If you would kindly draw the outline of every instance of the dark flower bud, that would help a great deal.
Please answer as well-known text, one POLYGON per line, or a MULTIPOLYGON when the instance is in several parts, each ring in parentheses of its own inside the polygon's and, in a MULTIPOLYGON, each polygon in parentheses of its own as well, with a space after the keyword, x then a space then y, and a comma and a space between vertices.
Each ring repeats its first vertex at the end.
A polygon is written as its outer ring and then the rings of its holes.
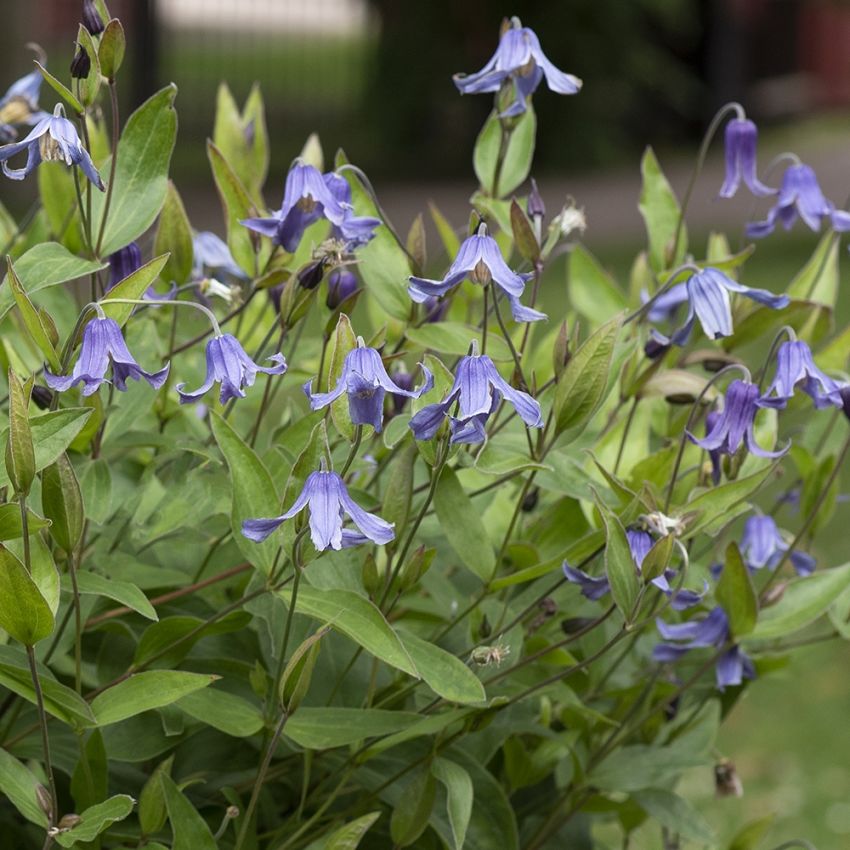
POLYGON ((844 415, 850 420, 850 384, 846 384, 838 390, 844 415))
POLYGON ((91 60, 86 50, 79 46, 70 65, 70 73, 72 78, 77 79, 84 79, 88 77, 91 67, 91 60))
POLYGON ((53 397, 53 393, 48 388, 36 385, 32 390, 31 398, 38 408, 42 410, 48 410, 51 404, 53 397))
POLYGON ((520 509, 524 512, 532 512, 536 507, 539 500, 539 488, 534 487, 528 492, 524 498, 520 509))
POLYGON ((663 356, 667 352, 670 347, 670 344, 665 344, 654 338, 651 336, 644 346, 644 352, 647 358, 651 360, 656 360, 663 356))
POLYGON ((445 316, 449 307, 449 303, 447 300, 431 296, 426 299, 423 303, 423 307, 425 312, 424 322, 428 323, 435 323, 441 321, 445 316))
POLYGON ((334 310, 338 308, 340 304, 354 294, 358 289, 358 281, 356 276, 350 270, 343 268, 337 268, 332 271, 328 277, 328 293, 326 302, 329 309, 334 310))
MULTIPOLYGON (((397 386, 407 391, 412 391, 414 387, 414 376, 406 372, 398 372, 393 375, 392 379, 397 386)), ((391 416, 395 416, 402 413, 408 402, 408 397, 398 394, 390 394, 392 402, 391 409, 391 416)))
POLYGON ((528 196, 527 203, 527 210, 529 217, 533 218, 537 217, 541 218, 545 217, 546 207, 540 194, 535 180, 531 177, 531 190, 528 196))
POLYGON ((110 268, 110 281, 107 289, 112 289, 115 285, 140 268, 142 264, 142 257, 140 249, 136 242, 132 242, 107 257, 110 268))
POLYGON ((299 270, 297 274, 298 285, 307 290, 313 290, 320 284, 324 276, 324 260, 318 260, 306 265, 299 270))
POLYGON ((91 35, 96 35, 101 33, 105 30, 105 25, 97 9, 93 0, 84 0, 82 15, 82 22, 91 35))
POLYGON ((272 303, 272 304, 275 311, 279 316, 281 307, 281 300, 284 288, 284 284, 279 284, 268 289, 267 292, 269 299, 272 303))

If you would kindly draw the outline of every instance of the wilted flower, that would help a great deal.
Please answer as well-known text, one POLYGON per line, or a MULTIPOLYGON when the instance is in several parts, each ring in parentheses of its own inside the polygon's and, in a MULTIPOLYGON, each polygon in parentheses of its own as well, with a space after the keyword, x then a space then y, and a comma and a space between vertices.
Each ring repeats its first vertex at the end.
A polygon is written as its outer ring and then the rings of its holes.
POLYGON ((128 350, 117 322, 105 316, 98 316, 90 321, 85 327, 79 356, 70 376, 56 376, 46 366, 44 372, 46 382, 51 389, 63 392, 80 383, 84 384, 82 391, 83 396, 91 396, 106 379, 105 375, 111 361, 114 386, 120 391, 125 391, 127 378, 138 380, 143 377, 154 389, 160 389, 168 376, 170 363, 157 372, 149 373, 142 369, 128 350))
POLYGON ((812 231, 818 231, 824 218, 829 218, 833 231, 842 232, 850 230, 850 213, 836 209, 834 204, 826 199, 818 183, 814 170, 808 165, 798 163, 788 167, 784 174, 776 203, 769 211, 766 220, 749 223, 746 228, 747 236, 755 238, 763 237, 773 232, 778 220, 786 230, 790 229, 799 217, 812 231))
POLYGON ((335 311, 340 305, 354 294, 359 289, 358 280, 355 274, 348 269, 344 268, 335 268, 328 276, 328 292, 326 302, 328 308, 335 311))
POLYGON ((515 87, 515 100, 502 116, 516 116, 526 111, 526 100, 536 89, 544 76, 550 90, 563 94, 576 94, 580 89, 583 81, 572 75, 561 71, 552 64, 543 53, 537 36, 530 28, 522 26, 518 18, 514 17, 503 31, 496 51, 488 62, 479 72, 472 74, 456 74, 453 78, 457 87, 462 94, 497 92, 506 80, 513 80, 515 87))
POLYGON ((576 207, 572 200, 568 198, 568 201, 558 214, 553 220, 552 225, 560 231, 562 237, 567 238, 573 231, 577 231, 582 234, 586 231, 587 225, 584 209, 576 207))
POLYGON ((408 290, 411 298, 418 303, 425 303, 429 298, 442 296, 469 277, 484 286, 492 280, 507 296, 514 319, 519 322, 537 321, 546 318, 545 314, 521 305, 519 299, 523 293, 525 284, 532 275, 513 272, 507 265, 495 239, 488 235, 486 226, 483 222, 479 227, 478 232, 463 242, 454 261, 442 280, 433 280, 410 276, 408 290))
POLYGON ((225 405, 231 399, 246 397, 243 387, 253 387, 258 371, 270 375, 280 375, 286 372, 287 367, 284 357, 278 352, 267 359, 277 364, 270 367, 259 366, 248 356, 237 339, 232 334, 216 334, 206 345, 206 377, 204 383, 195 392, 183 392, 184 383, 176 386, 181 403, 195 402, 205 395, 216 382, 221 383, 220 402, 225 405))
POLYGON ((379 219, 354 216, 350 201, 351 197, 350 188, 344 178, 334 173, 323 175, 314 167, 297 160, 287 175, 282 206, 269 217, 244 219, 240 222, 250 229, 270 238, 290 253, 294 253, 306 228, 323 217, 332 223, 336 232, 343 240, 362 245, 371 238, 374 230, 380 223, 379 219))
POLYGON ((487 437, 484 427, 488 418, 498 407, 503 397, 515 407, 517 413, 527 426, 538 428, 544 426, 539 403, 528 394, 513 388, 499 374, 489 356, 473 354, 462 358, 458 364, 454 381, 448 393, 441 402, 425 406, 412 417, 409 424, 417 440, 429 440, 434 437, 445 417, 449 416, 452 443, 480 443, 487 437), (449 410, 457 402, 458 408, 456 417, 449 415, 449 410))
MULTIPOLYGON (((729 336, 733 333, 731 306, 729 292, 736 292, 774 309, 781 309, 787 306, 790 300, 787 295, 776 295, 766 290, 747 287, 730 278, 718 269, 707 267, 692 275, 684 284, 688 303, 688 313, 684 325, 672 334, 669 341, 681 347, 687 343, 697 318, 707 337, 714 339, 729 336)), ((666 337, 654 332, 655 336, 663 343, 669 342, 666 337)), ((680 291, 667 304, 668 310, 674 300, 680 298, 680 291)), ((661 301, 667 293, 662 293, 655 301, 661 301)), ((655 305, 654 301, 649 310, 650 315, 655 305)))
POLYGON ((823 408, 829 406, 840 406, 839 385, 816 366, 809 346, 801 340, 784 342, 779 348, 776 357, 776 371, 772 382, 760 400, 760 406, 782 409, 793 396, 797 385, 812 398, 816 408, 823 408))
POLYGON ((347 354, 339 377, 335 386, 330 392, 313 394, 311 378, 302 388, 309 399, 312 411, 322 409, 340 397, 343 393, 347 394, 351 420, 356 425, 372 425, 377 433, 382 430, 384 398, 387 392, 415 399, 433 387, 433 376, 427 368, 421 366, 424 378, 423 386, 416 390, 408 390, 396 384, 389 376, 377 350, 365 346, 362 338, 358 338, 358 346, 347 354))
MULTIPOLYGON (((740 545, 741 554, 747 566, 753 571, 766 567, 772 571, 779 564, 788 548, 788 544, 784 539, 775 521, 771 516, 755 515, 748 518, 745 523, 740 545)), ((808 575, 814 571, 816 562, 811 555, 794 550, 788 558, 799 575, 808 575)))
MULTIPOLYGON (((711 647, 721 650, 728 642, 731 635, 727 616, 722 607, 717 606, 702 620, 692 620, 679 624, 668 624, 659 619, 655 622, 664 641, 675 641, 679 643, 660 643, 653 649, 653 656, 657 661, 670 663, 675 662, 692 649, 711 647)), ((744 678, 750 679, 755 678, 755 670, 751 660, 737 644, 722 652, 716 662, 715 667, 717 686, 722 691, 728 686, 740 685, 744 678)))
POLYGON ((760 448, 755 441, 754 430, 754 420, 759 408, 759 387, 752 383, 736 379, 729 384, 725 394, 724 409, 705 438, 699 439, 689 432, 688 437, 693 443, 710 452, 715 451, 730 455, 735 454, 743 443, 749 452, 760 457, 774 458, 783 455, 789 447, 776 451, 770 451, 760 448))
POLYGON ((730 198, 734 196, 742 180, 754 195, 762 197, 774 194, 778 191, 766 186, 757 178, 756 151, 758 132, 755 123, 745 118, 735 118, 727 123, 725 130, 725 154, 726 168, 725 179, 719 193, 721 197, 730 198))
POLYGON ((4 174, 12 179, 21 180, 31 173, 42 161, 62 161, 69 166, 78 165, 90 181, 100 190, 104 190, 104 184, 87 151, 82 144, 73 123, 65 118, 62 105, 58 103, 52 116, 48 115, 39 121, 28 135, 20 141, 0 147, 0 160, 4 174), (22 151, 27 151, 27 162, 23 168, 15 169, 9 167, 8 160, 22 151))
POLYGON ((310 513, 309 522, 312 542, 317 550, 322 551, 329 548, 337 550, 360 544, 370 540, 380 545, 386 544, 394 538, 393 525, 361 508, 350 496, 342 478, 336 472, 320 470, 309 474, 303 489, 290 509, 278 517, 266 519, 251 519, 243 521, 242 532, 244 536, 257 542, 263 541, 287 519, 292 518, 308 505, 310 513), (342 527, 344 514, 348 515, 360 530, 361 534, 342 527))

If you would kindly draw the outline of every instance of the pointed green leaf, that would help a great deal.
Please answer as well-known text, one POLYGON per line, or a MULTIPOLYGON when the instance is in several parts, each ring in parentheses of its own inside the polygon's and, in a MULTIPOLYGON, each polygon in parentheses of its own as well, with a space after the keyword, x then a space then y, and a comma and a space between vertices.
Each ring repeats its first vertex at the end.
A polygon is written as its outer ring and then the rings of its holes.
POLYGON ((464 662, 445 650, 409 632, 398 634, 405 648, 412 659, 420 675, 434 692, 448 701, 463 704, 479 704, 487 699, 483 684, 464 662))
POLYGON ((620 519, 597 500, 597 508, 602 516, 606 529, 605 568, 611 587, 612 597, 627 623, 631 621, 640 589, 638 579, 636 566, 632 556, 625 530, 620 519))
POLYGON ((341 827, 328 836, 323 837, 311 843, 305 850, 356 850, 365 834, 380 817, 382 812, 378 811, 363 816, 341 827))
POLYGON ((15 271, 11 258, 7 257, 7 280, 12 289, 13 295, 25 327, 32 340, 42 353, 52 370, 58 373, 61 369, 60 360, 44 322, 37 309, 30 300, 22 284, 15 271))
POLYGON ((60 846, 68 848, 76 846, 78 842, 91 842, 114 823, 121 821, 129 816, 135 805, 135 800, 128 795, 116 795, 83 811, 80 815, 80 821, 71 829, 66 832, 61 832, 56 835, 55 840, 60 846))
POLYGON ((659 164, 652 148, 648 147, 645 152, 641 164, 643 184, 639 205, 640 211, 645 223, 648 236, 650 264, 656 273, 672 268, 681 263, 687 248, 687 230, 683 225, 676 255, 672 255, 676 230, 680 215, 679 204, 659 164))
POLYGON ((716 600, 724 609, 728 617, 732 634, 737 640, 751 633, 755 627, 758 617, 758 600, 749 571, 742 558, 737 544, 733 541, 727 548, 723 570, 715 591, 716 600))
POLYGON ((89 571, 79 571, 77 577, 77 582, 79 593, 85 595, 94 595, 111 599, 135 611, 150 620, 157 621, 159 616, 143 592, 133 583, 109 578, 89 571))
POLYGON ((217 844, 208 825, 167 773, 161 773, 159 777, 173 833, 172 850, 217 850, 217 844))
POLYGON ((167 256, 167 261, 161 273, 166 282, 174 282, 179 286, 184 284, 189 278, 192 270, 194 253, 193 247, 192 230, 181 197, 173 182, 169 180, 166 197, 160 215, 155 238, 154 249, 156 254, 167 256))
POLYGON ((490 115, 484 125, 476 141, 473 156, 473 162, 475 173, 483 190, 492 197, 505 198, 526 179, 530 170, 534 152, 536 129, 536 116, 530 103, 507 137, 507 144, 503 147, 503 137, 502 122, 495 110, 490 115), (500 151, 504 154, 500 171, 498 165, 500 151), (498 186, 496 184, 498 170, 498 186))
POLYGON ((305 706, 288 719, 284 728, 284 736, 307 749, 320 750, 349 745, 370 738, 401 731, 410 727, 419 719, 415 713, 392 710, 327 707, 318 708, 305 706))
POLYGON ((218 688, 211 687, 195 691, 183 697, 176 702, 177 707, 193 718, 225 734, 236 737, 248 737, 260 731, 264 724, 263 715, 259 707, 245 699, 218 688))
POLYGON ((147 289, 160 275, 169 259, 169 255, 163 255, 155 258, 132 273, 107 292, 100 302, 105 314, 123 327, 135 308, 134 304, 118 303, 109 303, 116 299, 141 299, 147 289))
POLYGON ((0 791, 27 820, 40 826, 46 828, 48 823, 46 815, 38 803, 37 790, 39 783, 37 779, 25 765, 16 759, 6 749, 0 749, 0 791))
POLYGON ((84 520, 84 510, 81 490, 73 466, 65 453, 61 453, 56 461, 43 469, 41 478, 42 486, 42 508, 47 519, 51 521, 50 534, 61 548, 70 553, 75 549, 82 535, 84 520))
POLYGON ((33 437, 30 426, 28 409, 32 382, 30 381, 25 388, 11 368, 8 372, 9 402, 9 427, 6 439, 5 466, 6 472, 16 494, 20 494, 24 497, 28 494, 36 473, 33 437))
POLYGON ((454 850, 462 850, 465 842, 466 834, 472 812, 474 796, 474 787, 468 772, 461 766, 445 758, 439 757, 431 763, 431 771, 434 776, 446 789, 447 801, 447 812, 454 844, 454 850))
POLYGON ((5 546, 0 546, 0 626, 12 637, 27 646, 32 646, 52 633, 54 624, 53 614, 49 606, 23 564, 5 546))

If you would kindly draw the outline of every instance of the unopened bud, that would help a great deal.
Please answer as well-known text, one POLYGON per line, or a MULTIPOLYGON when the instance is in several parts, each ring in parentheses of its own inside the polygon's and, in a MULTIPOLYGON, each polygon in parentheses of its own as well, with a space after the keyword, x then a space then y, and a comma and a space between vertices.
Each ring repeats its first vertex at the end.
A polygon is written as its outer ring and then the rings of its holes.
POLYGON ((80 815, 74 813, 70 813, 63 816, 59 821, 57 825, 58 829, 63 831, 71 829, 83 821, 80 815))
POLYGON ((663 356, 669 349, 670 345, 662 342, 651 336, 644 346, 644 352, 647 358, 651 360, 656 360, 663 356))
POLYGON ((539 499, 539 488, 534 487, 527 493, 522 502, 521 509, 522 511, 527 513, 533 511, 537 506, 539 499))
POLYGON ((449 308, 449 304, 448 300, 430 296, 422 303, 425 313, 424 321, 427 323, 435 323, 441 321, 445 316, 449 308))
POLYGON ((766 608, 779 602, 782 598, 787 588, 787 582, 778 582, 778 583, 769 588, 760 601, 761 608, 766 608))
POLYGON ((527 203, 527 210, 529 217, 533 218, 537 217, 542 218, 545 216, 546 208, 537 186, 535 179, 531 177, 531 190, 528 196, 527 203))
POLYGON ((565 319, 561 325, 553 349, 553 368, 556 379, 558 379, 564 371, 571 357, 570 346, 571 335, 565 319))
POLYGON ((49 817, 52 815, 52 804, 50 792, 42 784, 36 784, 35 789, 36 799, 40 809, 49 817))
POLYGON ((91 35, 96 35, 104 31, 105 25, 98 12, 93 0, 84 0, 82 15, 82 22, 91 35))
POLYGON ((225 814, 227 818, 232 819, 237 819, 240 815, 240 808, 234 805, 230 805, 227 809, 225 814))
POLYGON ((308 290, 313 290, 320 284, 324 276, 324 264, 323 260, 318 260, 304 266, 297 272, 297 281, 299 286, 308 290))
POLYGON ((358 291, 358 281, 354 273, 347 269, 343 268, 337 268, 332 271, 328 277, 328 293, 326 303, 328 308, 335 311, 340 305, 358 291))
POLYGON ((49 409, 53 399, 53 394, 48 388, 40 386, 34 386, 32 392, 32 401, 39 409, 44 410, 49 409))
POLYGON ((846 384, 839 388, 839 394, 844 414, 847 419, 850 420, 850 384, 846 384))
POLYGON ((70 65, 70 74, 73 79, 84 79, 88 77, 91 69, 91 61, 87 51, 79 45, 70 65))

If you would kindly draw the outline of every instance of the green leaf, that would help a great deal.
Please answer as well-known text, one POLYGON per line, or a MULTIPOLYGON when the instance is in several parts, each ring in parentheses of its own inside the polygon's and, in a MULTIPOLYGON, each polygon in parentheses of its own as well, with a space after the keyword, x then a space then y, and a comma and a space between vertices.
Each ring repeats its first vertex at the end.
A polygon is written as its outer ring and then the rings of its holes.
POLYGON ((47 816, 38 804, 37 790, 39 783, 37 779, 25 765, 16 759, 6 749, 0 749, 0 792, 7 798, 23 817, 41 827, 46 828, 48 824, 47 816))
POLYGON ((395 847, 406 847, 415 842, 427 827, 436 796, 436 780, 426 766, 418 770, 402 791, 399 801, 394 807, 390 824, 390 833, 395 847))
POLYGON ((504 152, 503 161, 498 181, 498 186, 495 185, 498 159, 502 145, 502 122, 495 110, 491 112, 476 141, 473 156, 474 170, 482 188, 488 195, 501 198, 506 197, 526 179, 530 170, 534 152, 536 128, 536 117, 530 102, 510 133, 504 152))
POLYGON ((288 719, 284 728, 284 735, 306 749, 321 750, 353 744, 367 739, 405 730, 414 724, 419 718, 415 713, 390 710, 329 707, 316 708, 303 706, 288 719))
POLYGON ((434 692, 448 701, 463 704, 479 704, 487 699, 484 686, 467 665, 455 656, 439 647, 409 632, 398 634, 405 648, 412 659, 420 675, 434 692))
POLYGON ((465 566, 485 583, 493 578, 497 566, 495 553, 484 526, 479 508, 475 506, 464 490, 453 470, 445 466, 440 476, 434 496, 434 506, 440 522, 441 529, 448 542, 465 566))
MULTIPOLYGON (((351 326, 350 320, 347 314, 340 313, 332 340, 329 363, 327 392, 334 388, 341 377, 345 360, 350 351, 357 347, 357 339, 351 326)), ((331 417, 339 433, 350 443, 354 441, 355 435, 355 427, 352 423, 350 415, 347 394, 342 396, 331 404, 331 417)), ((321 376, 317 379, 321 382, 321 376)))
POLYGON ((0 626, 12 637, 27 646, 32 646, 52 633, 54 625, 54 616, 49 606, 23 564, 6 547, 0 546, 0 626))
POLYGON ((618 315, 603 325, 584 342, 568 363, 556 387, 553 411, 556 419, 556 432, 560 434, 568 430, 573 439, 581 433, 606 397, 615 345, 623 319, 623 315, 618 315))
MULTIPOLYGON (((43 242, 36 245, 15 260, 15 271, 23 288, 29 296, 41 290, 95 273, 107 267, 107 263, 83 259, 72 254, 62 245, 57 242, 43 242)), ((0 320, 4 317, 15 303, 7 276, 0 288, 0 320)))
POLYGON ((133 662, 136 667, 145 665, 155 658, 162 658, 173 666, 185 657, 196 643, 204 637, 235 632, 245 627, 250 620, 250 615, 243 611, 234 611, 214 621, 207 621, 195 616, 179 615, 165 617, 159 621, 148 626, 137 643, 133 662))
POLYGON ((85 466, 81 478, 81 487, 87 518, 93 522, 102 525, 114 514, 116 507, 112 499, 112 480, 109 463, 103 458, 97 458, 85 466))
POLYGON ((143 592, 133 583, 108 578, 99 574, 88 571, 79 571, 77 575, 77 582, 79 593, 85 595, 93 595, 111 599, 151 620, 158 621, 158 615, 143 592))
MULTIPOLYGON (((407 321, 413 309, 407 290, 408 278, 411 273, 410 262, 404 250, 395 238, 388 225, 384 223, 376 229, 374 238, 358 250, 358 272, 364 283, 368 292, 391 318, 407 321)), ((352 190, 352 202, 357 215, 383 218, 373 198, 364 186, 359 177, 347 170, 342 173, 348 180, 352 190)))
POLYGON ((382 812, 376 811, 363 816, 341 827, 328 836, 323 837, 311 843, 305 850, 356 850, 365 834, 380 817, 382 812))
POLYGON ((172 850, 217 850, 217 845, 209 826, 169 776, 163 772, 159 777, 173 833, 172 850))
POLYGON ((756 627, 749 637, 760 639, 767 639, 784 637, 805 627, 824 613, 835 600, 850 584, 850 563, 831 569, 817 572, 809 576, 796 578, 788 582, 782 597, 777 603, 763 609, 756 627))
POLYGON ((135 308, 134 304, 118 303, 109 303, 114 299, 141 299, 148 287, 158 278, 169 259, 168 254, 154 258, 129 275, 115 286, 101 299, 100 303, 106 316, 116 321, 119 325, 123 326, 129 318, 135 308))
POLYGON ((776 819, 776 814, 772 813, 768 815, 749 822, 735 834, 728 845, 727 850, 756 850, 770 831, 776 819))
POLYGON ((602 324, 628 307, 628 303, 624 293, 611 276, 591 253, 581 245, 577 245, 569 254, 568 265, 568 291, 570 300, 577 311, 595 324, 602 324))
POLYGON ((128 795, 116 795, 83 811, 80 816, 81 820, 73 828, 66 832, 60 832, 55 837, 56 842, 63 847, 69 848, 75 846, 79 842, 91 842, 114 823, 121 821, 129 816, 135 805, 135 800, 128 795))
POLYGON ((431 771, 434 777, 445 787, 447 796, 447 813, 452 832, 454 850, 462 850, 464 844, 471 815, 474 797, 474 787, 468 772, 461 766, 445 758, 438 757, 431 763, 431 771))
POLYGON ((309 689, 316 663, 321 647, 321 641, 331 627, 324 626, 301 643, 292 654, 288 660, 279 684, 278 695, 279 701, 285 708, 288 714, 292 715, 298 708, 309 689))
POLYGON ((632 793, 632 797, 639 806, 666 828, 688 839, 704 844, 715 845, 717 838, 712 828, 695 808, 683 798, 668 790, 653 788, 632 793))
MULTIPOLYGON (((408 327, 405 331, 406 338, 415 345, 442 353, 460 356, 468 354, 471 341, 478 338, 480 334, 478 328, 458 322, 442 321, 437 323, 425 324, 419 327, 408 327)), ((513 359, 505 340, 495 334, 489 334, 487 342, 487 353, 494 361, 505 361, 513 359)))
POLYGON ((28 494, 36 473, 33 440, 28 413, 32 381, 27 382, 26 389, 13 370, 9 368, 8 375, 9 405, 9 426, 6 439, 5 456, 5 464, 6 472, 16 494, 24 497, 28 494))
MULTIPOLYGON (((177 121, 173 104, 177 91, 176 86, 170 84, 152 96, 135 111, 127 121, 118 143, 116 171, 112 189, 112 197, 100 252, 103 256, 113 253, 136 239, 152 225, 161 209, 167 193, 169 165, 176 137, 177 121)), ((105 207, 105 193, 94 193, 92 200, 92 232, 98 234, 105 207)))
POLYGON ((70 106, 73 111, 79 115, 84 114, 85 110, 83 106, 70 90, 44 67, 36 60, 35 64, 45 80, 56 93, 70 106))
MULTIPOLYGON (((16 539, 22 537, 22 526, 20 509, 18 503, 7 503, 0 505, 0 541, 16 539)), ((30 534, 49 526, 50 522, 39 516, 28 509, 28 526, 30 534)))
POLYGON ((688 242, 686 229, 683 225, 676 255, 672 255, 675 234, 680 213, 679 204, 659 164, 651 147, 647 147, 641 163, 641 170, 643 183, 639 206, 640 211, 645 223, 648 236, 650 265, 656 273, 680 264, 686 252, 688 242))
POLYGON ((157 670, 137 673, 101 692, 91 703, 91 708, 97 720, 97 725, 101 727, 115 723, 149 710, 170 705, 182 697, 196 690, 207 687, 219 677, 188 672, 169 670, 157 670))
POLYGON ((680 751, 672 747, 664 747, 636 744, 625 746, 615 750, 587 774, 587 782, 605 791, 635 792, 662 785, 677 777, 683 770, 704 764, 706 759, 698 755, 680 751))
POLYGON ((716 600, 724 609, 728 617, 732 635, 736 638, 741 638, 752 632, 758 619, 758 600, 749 571, 742 558, 737 544, 733 542, 727 547, 724 568, 715 590, 716 600))
POLYGON ((257 706, 243 698, 217 688, 205 688, 193 692, 183 697, 176 702, 177 707, 193 718, 233 737, 248 737, 260 731, 264 724, 262 712, 257 706))
POLYGON ((838 299, 839 271, 838 253, 840 240, 834 231, 828 230, 820 239, 812 255, 790 284, 786 292, 789 297, 826 305, 834 308, 838 299))
POLYGON ((240 223, 240 220, 255 216, 256 212, 254 204, 248 192, 222 153, 213 142, 208 140, 207 145, 207 153, 221 203, 226 225, 228 246, 236 262, 248 275, 253 276, 257 273, 259 267, 251 231, 240 223))
POLYGON ((455 230, 433 202, 429 202, 429 209, 432 219, 441 239, 447 257, 453 260, 459 251, 460 241, 455 230))
POLYGON ((109 20, 101 37, 98 55, 102 73, 109 80, 113 80, 124 59, 126 44, 125 34, 120 20, 114 18, 109 20))
MULTIPOLYGON (((378 608, 369 600, 352 591, 337 589, 319 589, 302 585, 297 596, 296 609, 298 613, 312 617, 344 634, 363 647, 366 651, 390 665, 416 677, 418 672, 409 654, 378 608)), ((291 589, 287 587, 277 591, 287 605, 291 603, 291 589)))
POLYGON ((631 621, 640 589, 637 572, 623 524, 615 514, 609 511, 597 498, 596 505, 603 519, 606 530, 606 544, 604 556, 606 572, 610 583, 612 596, 627 623, 631 621))
POLYGON ((167 261, 161 273, 166 281, 182 285, 189 279, 192 270, 194 253, 191 227, 181 197, 173 182, 169 180, 166 196, 159 219, 154 246, 154 253, 167 256, 167 261))
POLYGON ((41 478, 42 486, 42 508, 46 517, 51 522, 50 534, 59 546, 65 551, 69 553, 75 549, 82 535, 84 523, 84 511, 81 490, 73 466, 64 452, 51 464, 44 468, 41 478))
POLYGON ((231 526, 236 544, 247 560, 267 576, 271 573, 279 544, 273 536, 260 544, 243 537, 242 522, 247 519, 275 516, 279 508, 279 502, 271 476, 256 454, 238 435, 229 423, 214 411, 211 415, 212 432, 229 468, 232 486, 231 526))
POLYGON ((57 373, 61 371, 60 358, 50 337, 49 331, 37 309, 30 300, 23 286, 16 273, 11 259, 7 257, 8 274, 7 279, 12 289, 13 295, 25 327, 32 340, 42 353, 53 371, 57 373))

